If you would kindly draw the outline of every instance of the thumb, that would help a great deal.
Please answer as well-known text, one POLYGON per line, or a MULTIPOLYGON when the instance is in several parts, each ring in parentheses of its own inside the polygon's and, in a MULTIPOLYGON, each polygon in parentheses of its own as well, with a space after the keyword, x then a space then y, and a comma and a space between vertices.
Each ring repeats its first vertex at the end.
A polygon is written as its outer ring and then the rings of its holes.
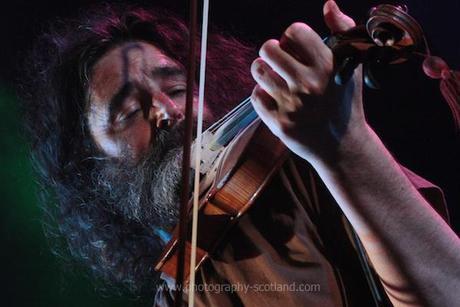
POLYGON ((324 3, 323 11, 324 19, 326 24, 332 33, 345 31, 355 26, 353 19, 341 12, 339 8, 334 0, 329 0, 324 3))

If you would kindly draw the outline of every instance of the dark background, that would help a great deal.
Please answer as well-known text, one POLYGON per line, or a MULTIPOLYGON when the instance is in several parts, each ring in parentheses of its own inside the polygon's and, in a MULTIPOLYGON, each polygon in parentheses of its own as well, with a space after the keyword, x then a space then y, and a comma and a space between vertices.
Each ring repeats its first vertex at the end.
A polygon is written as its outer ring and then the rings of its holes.
MULTIPOLYGON (((69 273, 50 252, 40 226, 40 211, 37 205, 34 180, 27 157, 27 149, 20 131, 20 120, 15 85, 20 78, 19 67, 34 38, 48 22, 58 17, 72 16, 83 8, 99 1, 35 1, 15 0, 2 2, 0 9, 0 33, 1 37, 0 58, 0 187, 1 191, 0 224, 1 305, 6 306, 142 306, 150 305, 144 301, 135 301, 125 298, 103 297, 95 291, 91 282, 79 273, 69 273)), ((381 74, 384 78, 381 90, 365 90, 367 119, 400 162, 444 189, 451 214, 454 230, 460 232, 460 191, 459 134, 455 130, 448 108, 439 93, 437 81, 426 78, 422 73, 419 62, 413 61, 406 64, 386 69, 381 74)), ((279 36, 285 27, 295 21, 306 21, 323 36, 328 35, 321 16, 322 1, 235 0, 231 1, 211 1, 211 22, 226 32, 237 36, 258 46, 266 39, 279 36)), ((434 54, 440 55, 455 69, 460 69, 460 37, 457 23, 460 18, 460 0, 450 1, 411 0, 404 3, 410 7, 410 13, 422 24, 434 54)), ((342 9, 358 21, 364 20, 368 9, 379 1, 340 1, 342 9)), ((186 12, 186 1, 170 1, 153 2, 167 7, 182 15, 186 12)), ((135 1, 141 4, 152 4, 151 1, 135 1)))

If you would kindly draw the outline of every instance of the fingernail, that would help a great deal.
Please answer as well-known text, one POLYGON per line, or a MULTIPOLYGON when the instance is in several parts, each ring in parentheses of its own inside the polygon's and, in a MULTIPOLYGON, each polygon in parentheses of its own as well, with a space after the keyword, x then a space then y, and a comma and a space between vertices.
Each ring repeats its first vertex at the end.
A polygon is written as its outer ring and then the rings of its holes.
POLYGON ((263 75, 265 72, 265 68, 264 70, 263 65, 259 64, 256 69, 256 70, 258 74, 263 75))
POLYGON ((265 60, 260 59, 258 60, 257 61, 257 71, 261 74, 265 74, 265 73, 267 69, 267 64, 263 61, 265 60))

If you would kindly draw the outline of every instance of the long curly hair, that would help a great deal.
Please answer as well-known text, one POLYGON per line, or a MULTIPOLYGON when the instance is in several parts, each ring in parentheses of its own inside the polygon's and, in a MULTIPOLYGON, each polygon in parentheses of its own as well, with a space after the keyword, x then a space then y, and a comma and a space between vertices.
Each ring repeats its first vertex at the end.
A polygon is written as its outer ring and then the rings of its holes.
MULTIPOLYGON (((86 93, 92 67, 99 58, 110 48, 125 41, 140 40, 152 43, 167 55, 185 66, 189 33, 183 22, 169 13, 158 9, 145 9, 133 7, 104 5, 89 10, 76 18, 54 22, 45 33, 38 37, 35 47, 26 61, 24 78, 21 88, 26 129, 29 136, 33 163, 40 186, 40 200, 44 215, 44 229, 57 254, 73 265, 78 264, 98 280, 102 280, 105 288, 113 293, 114 289, 127 289, 136 295, 151 294, 157 278, 152 266, 162 247, 162 241, 152 230, 136 220, 127 219, 117 211, 101 203, 101 198, 97 196, 98 188, 93 177, 97 158, 103 155, 95 146, 88 130, 85 114, 87 99, 86 93)), ((232 38, 221 34, 212 34, 209 39, 207 89, 207 100, 213 108, 224 112, 251 92, 253 82, 249 74, 249 66, 254 54, 252 49, 232 38)))

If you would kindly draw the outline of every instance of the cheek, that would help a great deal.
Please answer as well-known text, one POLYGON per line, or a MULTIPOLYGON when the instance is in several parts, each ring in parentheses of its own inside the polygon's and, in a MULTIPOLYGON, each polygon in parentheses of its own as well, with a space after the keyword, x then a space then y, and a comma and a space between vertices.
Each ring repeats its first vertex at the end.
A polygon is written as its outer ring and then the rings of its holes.
MULTIPOLYGON (((152 132, 150 123, 147 121, 141 120, 129 128, 124 131, 118 136, 119 140, 118 143, 136 160, 148 151, 151 140, 152 132)), ((121 153, 125 152, 122 149, 121 153)))
POLYGON ((116 132, 98 132, 93 130, 92 134, 96 144, 104 153, 111 157, 118 158, 129 158, 136 161, 144 154, 148 151, 151 140, 151 127, 148 121, 140 120, 125 130, 116 132))

